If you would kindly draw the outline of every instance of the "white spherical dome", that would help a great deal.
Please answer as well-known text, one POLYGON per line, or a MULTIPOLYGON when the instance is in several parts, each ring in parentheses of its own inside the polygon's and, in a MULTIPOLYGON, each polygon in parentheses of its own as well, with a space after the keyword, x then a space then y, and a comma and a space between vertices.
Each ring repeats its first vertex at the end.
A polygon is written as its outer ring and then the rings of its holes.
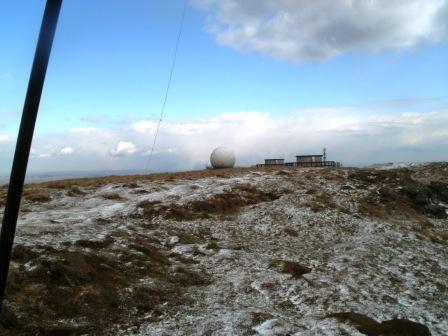
POLYGON ((211 155, 210 159, 211 165, 212 163, 213 168, 231 168, 234 166, 235 162, 235 156, 233 152, 229 149, 221 146, 214 149, 211 155))

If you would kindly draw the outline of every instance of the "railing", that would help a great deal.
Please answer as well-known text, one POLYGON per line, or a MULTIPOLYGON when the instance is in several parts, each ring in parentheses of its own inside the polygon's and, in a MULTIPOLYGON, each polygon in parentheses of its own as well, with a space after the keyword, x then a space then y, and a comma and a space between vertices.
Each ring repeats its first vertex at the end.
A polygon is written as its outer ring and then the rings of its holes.
POLYGON ((338 162, 332 161, 324 161, 320 162, 287 162, 283 164, 257 164, 254 166, 258 168, 267 167, 277 167, 281 166, 296 167, 339 167, 342 165, 338 162))

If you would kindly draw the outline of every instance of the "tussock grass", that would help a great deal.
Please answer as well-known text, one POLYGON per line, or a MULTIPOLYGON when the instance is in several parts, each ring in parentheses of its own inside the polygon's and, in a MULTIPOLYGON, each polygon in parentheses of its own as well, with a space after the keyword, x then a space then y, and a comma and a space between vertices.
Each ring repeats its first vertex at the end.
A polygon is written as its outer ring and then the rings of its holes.
MULTIPOLYGON (((22 323, 9 325, 6 331, 6 335, 26 334, 53 335, 109 334, 104 327, 118 324, 125 329, 141 322, 149 313, 156 317, 159 310, 190 303, 186 288, 210 283, 210 279, 194 262, 190 262, 185 256, 176 259, 175 265, 170 258, 167 248, 161 245, 159 241, 153 237, 141 235, 132 236, 122 232, 116 232, 115 238, 107 237, 101 240, 79 240, 70 245, 60 247, 15 245, 12 257, 12 264, 7 290, 6 310, 13 313, 10 321, 18 320, 22 323), (151 278, 156 285, 146 285, 140 281, 145 278, 151 278), (124 245, 112 245, 117 234, 124 245), (81 317, 83 322, 79 323, 81 317)), ((4 331, 0 325, 0 331, 4 331)))
POLYGON ((143 214, 145 218, 150 219, 160 216, 178 221, 189 220, 204 219, 214 217, 224 219, 237 213, 242 207, 259 203, 272 201, 278 199, 279 195, 269 192, 264 192, 249 184, 237 184, 232 187, 231 191, 212 195, 212 196, 202 199, 193 200, 184 204, 171 203, 173 204, 162 204, 156 201, 143 201, 136 206, 143 209, 143 214))
POLYGON ((110 193, 106 193, 102 195, 103 198, 109 200, 123 200, 124 198, 117 193, 115 192, 108 192, 110 193))
POLYGON ((298 231, 294 229, 289 227, 285 227, 284 229, 283 227, 283 232, 288 235, 293 237, 297 237, 299 236, 298 231))
POLYGON ((330 193, 324 190, 318 191, 314 188, 312 188, 306 193, 312 195, 311 199, 304 202, 303 205, 310 208, 314 212, 320 212, 328 209, 332 209, 337 210, 344 213, 350 213, 347 209, 333 201, 333 198, 330 193))
POLYGON ((1 186, 3 187, 0 187, 0 207, 4 206, 6 202, 7 192, 7 188, 5 186, 1 186))
POLYGON ((138 188, 139 187, 138 183, 131 181, 132 182, 127 182, 123 184, 124 187, 134 189, 134 188, 138 188))
POLYGON ((46 203, 50 201, 51 199, 50 195, 42 189, 32 188, 26 188, 23 192, 23 197, 27 200, 31 202, 40 203, 46 203))
POLYGON ((448 198, 448 187, 436 189, 412 181, 407 184, 399 186, 401 189, 393 188, 386 186, 382 186, 378 189, 374 189, 368 196, 360 200, 358 208, 360 213, 366 216, 385 219, 392 217, 398 217, 408 219, 415 219, 424 220, 425 217, 431 217, 446 218, 445 210, 440 206, 433 203, 433 198, 443 198, 446 191, 448 198))
POLYGON ((75 243, 76 246, 87 248, 96 249, 103 249, 110 246, 112 243, 113 245, 114 240, 111 236, 107 236, 105 239, 99 240, 77 240, 75 243))
POLYGON ((58 189, 69 189, 72 185, 91 187, 101 187, 108 184, 121 184, 128 188, 138 188, 138 182, 148 181, 161 182, 173 181, 185 179, 193 180, 210 177, 221 177, 226 178, 248 173, 257 169, 254 168, 233 168, 231 169, 209 169, 193 171, 166 173, 161 173, 133 175, 114 175, 101 177, 83 178, 68 179, 64 180, 38 183, 32 184, 35 186, 40 186, 58 189))
POLYGON ((67 189, 73 186, 67 183, 63 180, 61 181, 56 181, 48 182, 44 185, 48 188, 53 189, 67 189))
POLYGON ((78 186, 75 185, 70 187, 70 190, 67 191, 67 195, 70 196, 75 197, 79 196, 83 196, 87 194, 87 193, 81 190, 78 186))

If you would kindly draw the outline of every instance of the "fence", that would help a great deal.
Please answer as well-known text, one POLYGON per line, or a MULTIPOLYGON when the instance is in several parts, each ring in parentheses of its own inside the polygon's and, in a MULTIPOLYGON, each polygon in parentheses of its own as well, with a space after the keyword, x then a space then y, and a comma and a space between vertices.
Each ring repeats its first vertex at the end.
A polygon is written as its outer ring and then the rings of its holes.
POLYGON ((282 164, 257 164, 254 166, 258 168, 267 167, 278 167, 282 166, 295 167, 339 167, 342 165, 338 162, 332 161, 322 161, 318 162, 289 162, 282 164))

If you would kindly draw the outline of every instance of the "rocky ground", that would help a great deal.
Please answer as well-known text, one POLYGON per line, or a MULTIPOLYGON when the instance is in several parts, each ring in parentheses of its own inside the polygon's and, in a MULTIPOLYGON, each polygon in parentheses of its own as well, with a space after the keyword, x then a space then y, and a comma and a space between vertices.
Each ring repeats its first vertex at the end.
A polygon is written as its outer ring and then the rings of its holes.
MULTIPOLYGON (((4 312, 0 326, 1 335, 431 335, 448 335, 448 219, 448 163, 433 163, 406 167, 381 166, 365 169, 344 168, 338 169, 243 169, 69 180, 26 185, 11 266, 4 312)), ((4 206, 6 187, 0 189, 0 207, 4 206)))

